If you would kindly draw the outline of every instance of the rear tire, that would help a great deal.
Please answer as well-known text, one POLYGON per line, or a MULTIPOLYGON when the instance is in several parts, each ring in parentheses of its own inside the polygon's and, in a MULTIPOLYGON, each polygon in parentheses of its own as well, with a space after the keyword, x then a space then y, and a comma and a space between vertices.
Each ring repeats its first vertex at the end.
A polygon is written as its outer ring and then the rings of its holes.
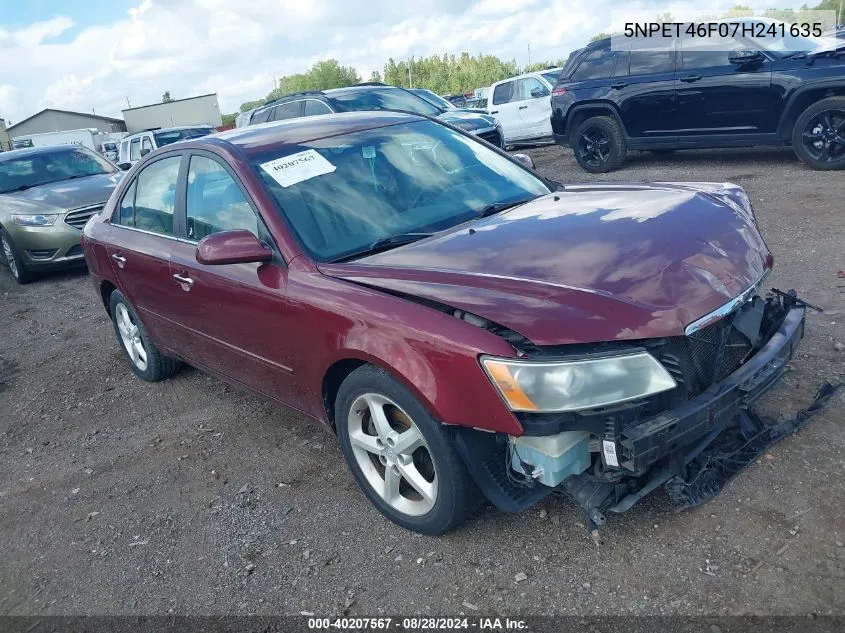
POLYGON ((3 254, 4 260, 9 269, 12 276, 18 284, 26 284, 32 281, 35 277, 34 273, 27 269, 11 237, 4 229, 0 229, 0 248, 3 254))
POLYGON ((795 123, 792 134, 792 146, 799 159, 812 168, 818 170, 837 170, 845 168, 845 97, 830 97, 814 103, 801 113, 795 123))
POLYGON ((352 372, 342 383, 336 398, 335 423, 342 451, 354 478, 367 497, 385 517, 408 530, 431 535, 442 534, 455 528, 478 509, 483 497, 468 473, 463 462, 456 452, 446 431, 407 389, 383 370, 366 364, 352 372))
POLYGON ((623 132, 615 118, 608 116, 590 117, 582 122, 575 130, 573 148, 576 160, 583 169, 590 173, 606 173, 618 169, 624 160, 627 152, 627 148, 623 132))
POLYGON ((180 361, 165 356, 157 349, 150 339, 137 314, 123 295, 117 289, 111 293, 109 300, 110 312, 116 336, 120 347, 129 362, 134 374, 143 380, 150 382, 160 381, 173 375, 181 365, 180 361))

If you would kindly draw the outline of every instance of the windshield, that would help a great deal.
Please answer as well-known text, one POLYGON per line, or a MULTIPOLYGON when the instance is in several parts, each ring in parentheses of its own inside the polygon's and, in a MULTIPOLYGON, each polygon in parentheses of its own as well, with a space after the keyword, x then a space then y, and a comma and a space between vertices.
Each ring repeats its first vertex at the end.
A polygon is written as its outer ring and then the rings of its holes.
POLYGON ((190 128, 157 132, 154 133, 157 147, 161 147, 165 145, 173 143, 177 141, 200 137, 208 135, 214 132, 214 128, 204 127, 190 128))
POLYGON ((16 158, 0 161, 0 193, 6 193, 61 181, 93 175, 114 173, 116 170, 113 165, 103 158, 84 148, 79 147, 71 149, 61 146, 53 151, 26 155, 16 158))
POLYGON ((267 186, 301 242, 315 259, 323 261, 338 259, 359 253, 377 241, 409 233, 440 231, 475 218, 494 204, 519 202, 549 193, 547 186, 533 174, 485 145, 432 121, 417 121, 311 141, 292 148, 288 146, 252 157, 252 164, 267 186))
POLYGON ((453 104, 444 98, 429 90, 425 89, 410 89, 409 91, 442 110, 446 110, 456 108, 453 104))
POLYGON ((350 111, 383 110, 394 110, 405 111, 428 116, 436 116, 441 114, 441 110, 425 100, 405 90, 396 88, 369 89, 338 93, 329 95, 343 110, 350 111))

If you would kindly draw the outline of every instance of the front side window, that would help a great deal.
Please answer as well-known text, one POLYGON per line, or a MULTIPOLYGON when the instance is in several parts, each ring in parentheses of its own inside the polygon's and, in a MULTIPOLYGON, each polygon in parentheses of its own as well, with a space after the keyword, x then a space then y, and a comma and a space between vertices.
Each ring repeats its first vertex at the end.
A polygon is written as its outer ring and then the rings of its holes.
POLYGON ((550 94, 548 89, 541 81, 534 77, 528 77, 520 80, 518 84, 518 89, 519 95, 518 100, 527 100, 547 96, 550 94), (537 95, 532 94, 532 90, 537 95))
POLYGON ((276 107, 273 112, 272 120, 284 120, 299 117, 301 112, 302 104, 302 100, 282 104, 276 107))
POLYGON ((140 138, 136 138, 131 140, 130 147, 130 161, 136 161, 140 159, 140 138))
POLYGON ((376 241, 402 234, 443 230, 474 218, 492 205, 519 203, 550 192, 538 177, 485 145, 432 121, 416 121, 306 142, 293 148, 287 146, 250 157, 251 163, 306 249, 317 259, 323 261, 355 256, 364 253, 376 241))
POLYGON ((507 81, 509 82, 504 82, 496 86, 493 92, 492 105, 502 105, 517 100, 515 97, 515 89, 516 81, 507 81))
POLYGON ((187 238, 194 240, 199 240, 208 235, 222 231, 240 229, 248 230, 258 237, 258 227, 257 218, 238 185, 225 168, 216 161, 206 157, 196 155, 191 157, 189 166, 186 204, 187 216, 187 238))
POLYGON ((441 113, 440 109, 423 99, 411 93, 400 88, 372 88, 361 90, 354 90, 346 92, 331 93, 332 100, 344 111, 390 110, 404 111, 427 116, 436 116, 441 113))
POLYGON ((143 169, 127 190, 121 201, 119 209, 119 224, 169 236, 174 235, 173 222, 176 192, 181 156, 174 156, 153 162, 143 169))
POLYGON ((149 152, 153 150, 151 139, 149 137, 145 136, 142 140, 142 144, 141 151, 145 151, 149 152))
POLYGON ((715 37, 690 37, 681 39, 682 53, 682 69, 687 70, 702 68, 724 66, 730 66, 729 55, 731 50, 737 50, 748 47, 734 39, 715 37))
POLYGON ((305 101, 303 115, 308 116, 328 114, 332 114, 332 110, 323 102, 315 99, 309 99, 305 101))
POLYGON ((0 162, 0 193, 7 193, 11 191, 22 191, 30 188, 61 181, 89 176, 114 173, 115 169, 109 161, 85 148, 60 146, 53 151, 47 151, 0 162))
POLYGON ((609 78, 613 74, 616 57, 616 52, 608 48, 601 48, 590 52, 582 61, 578 67, 574 72, 572 78, 573 81, 579 81, 609 78))

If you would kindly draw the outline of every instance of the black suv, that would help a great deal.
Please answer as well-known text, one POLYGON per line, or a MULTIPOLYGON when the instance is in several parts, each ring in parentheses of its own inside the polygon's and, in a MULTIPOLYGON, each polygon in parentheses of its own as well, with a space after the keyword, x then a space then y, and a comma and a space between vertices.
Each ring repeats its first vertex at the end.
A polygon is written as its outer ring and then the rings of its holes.
POLYGON ((552 127, 556 143, 572 146, 578 164, 590 173, 610 172, 622 165, 627 149, 661 151, 690 148, 736 147, 792 144, 798 157, 814 169, 829 170, 845 168, 845 44, 842 40, 794 38, 765 40, 765 47, 760 47, 760 40, 713 40, 683 36, 662 40, 658 48, 654 40, 616 39, 611 47, 611 38, 600 40, 572 54, 552 93, 552 127), (811 52, 788 52, 813 48, 811 52))
POLYGON ((365 83, 349 87, 317 91, 306 91, 288 95, 259 107, 245 114, 238 125, 247 125, 307 116, 353 111, 392 110, 408 112, 437 118, 474 135, 502 149, 504 139, 501 128, 495 117, 482 112, 453 108, 441 108, 402 88, 378 83, 365 83))

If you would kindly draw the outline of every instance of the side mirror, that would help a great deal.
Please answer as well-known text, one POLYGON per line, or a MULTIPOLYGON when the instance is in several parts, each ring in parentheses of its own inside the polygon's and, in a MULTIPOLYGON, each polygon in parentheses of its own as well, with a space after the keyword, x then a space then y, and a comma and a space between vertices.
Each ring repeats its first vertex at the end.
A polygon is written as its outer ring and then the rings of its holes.
POLYGON ((546 96, 550 94, 548 90, 542 88, 534 87, 530 92, 530 96, 533 98, 538 98, 546 96))
POLYGON ((522 153, 516 153, 511 155, 512 158, 520 163, 526 167, 533 169, 535 168, 535 164, 533 160, 529 155, 522 153))
POLYGON ((122 162, 124 163, 118 163, 117 165, 120 170, 125 171, 129 170, 132 166, 131 163, 127 162, 122 162))
POLYGON ((745 49, 737 50, 730 51, 728 59, 730 63, 739 66, 747 65, 748 64, 761 62, 765 59, 763 55, 760 51, 745 49))
POLYGON ((266 262, 271 260, 273 255, 272 251, 258 240, 252 233, 246 230, 231 230, 211 234, 203 238, 198 244, 196 254, 196 259, 199 263, 209 265, 217 265, 242 263, 266 262))
POLYGON ((150 153, 151 150, 148 148, 142 148, 140 152, 140 156, 142 157, 150 153))

